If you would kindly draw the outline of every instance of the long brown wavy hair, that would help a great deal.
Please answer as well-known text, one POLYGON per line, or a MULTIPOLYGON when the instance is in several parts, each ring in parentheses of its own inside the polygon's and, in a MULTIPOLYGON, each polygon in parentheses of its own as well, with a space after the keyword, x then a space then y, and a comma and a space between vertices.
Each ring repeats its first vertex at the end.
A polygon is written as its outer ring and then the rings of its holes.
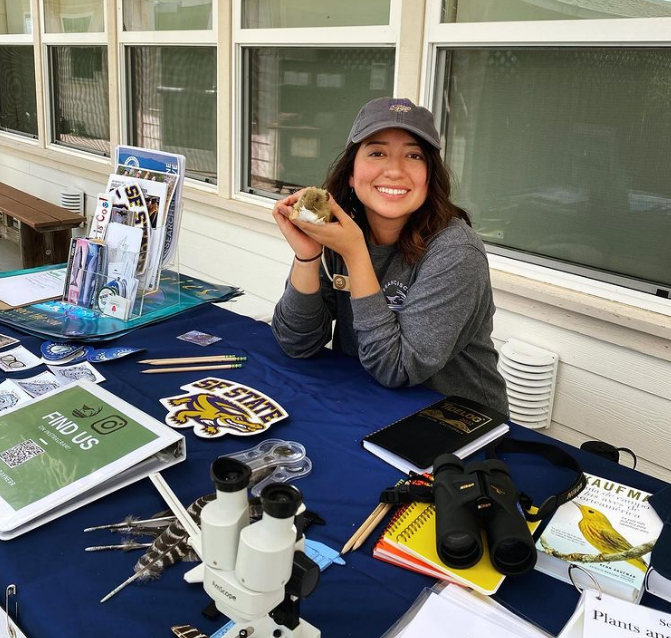
MULTIPOLYGON (((421 147, 427 162, 428 189, 426 201, 409 218, 402 230, 398 242, 398 248, 407 264, 413 264, 421 258, 430 242, 436 234, 448 226, 453 218, 463 219, 470 227, 471 222, 467 212, 450 201, 451 178, 438 149, 430 145, 420 138, 415 138, 421 147)), ((367 236, 368 224, 363 205, 349 184, 349 180, 353 173, 355 158, 361 143, 353 143, 346 147, 330 166, 323 186, 346 212, 350 214, 367 236)))

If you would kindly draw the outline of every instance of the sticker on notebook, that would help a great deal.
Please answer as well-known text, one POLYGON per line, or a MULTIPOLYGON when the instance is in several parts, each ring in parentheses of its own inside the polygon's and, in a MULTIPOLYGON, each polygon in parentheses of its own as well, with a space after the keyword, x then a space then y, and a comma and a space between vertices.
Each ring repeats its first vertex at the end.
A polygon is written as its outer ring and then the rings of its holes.
POLYGON ((187 394, 160 399, 161 404, 169 410, 164 422, 175 428, 193 428, 196 435, 203 438, 216 438, 229 434, 240 436, 249 436, 265 432, 275 423, 287 417, 287 412, 275 401, 261 392, 236 382, 212 377, 207 377, 181 387, 187 394))
POLYGON ((177 340, 178 339, 186 341, 197 344, 197 345, 206 346, 221 340, 221 338, 213 335, 195 330, 193 330, 188 332, 181 335, 177 336, 177 340))

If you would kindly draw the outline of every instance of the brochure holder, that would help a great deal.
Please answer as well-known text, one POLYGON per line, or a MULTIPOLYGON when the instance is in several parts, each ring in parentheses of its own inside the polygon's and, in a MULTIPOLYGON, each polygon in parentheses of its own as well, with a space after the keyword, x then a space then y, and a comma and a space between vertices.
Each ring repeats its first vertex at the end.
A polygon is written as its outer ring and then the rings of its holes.
MULTIPOLYGON (((132 277, 128 270, 124 270, 123 261, 110 261, 108 247, 104 244, 80 243, 78 248, 75 238, 68 265, 62 302, 88 310, 99 316, 103 315, 127 321, 149 316, 160 305, 161 316, 173 306, 179 306, 181 302, 181 276, 178 249, 175 248, 171 263, 155 271, 147 268, 139 275, 136 271, 132 277), (167 297, 161 289, 161 279, 169 278, 171 284, 171 294, 167 297)), ((123 256, 127 263, 139 263, 141 256, 137 253, 126 251, 123 256)))

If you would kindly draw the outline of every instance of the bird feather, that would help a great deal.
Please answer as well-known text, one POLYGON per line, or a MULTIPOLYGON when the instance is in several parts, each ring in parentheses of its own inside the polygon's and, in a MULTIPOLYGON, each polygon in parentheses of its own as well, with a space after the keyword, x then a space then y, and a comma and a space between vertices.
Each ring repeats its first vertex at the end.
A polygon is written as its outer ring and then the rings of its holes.
MULTIPOLYGON (((159 578, 164 569, 181 561, 192 561, 198 559, 188 542, 190 536, 179 521, 175 520, 155 539, 150 547, 140 558, 133 569, 142 581, 159 578)), ((203 507, 215 498, 215 493, 199 497, 188 507, 187 511, 196 524, 200 525, 200 517, 203 507)))

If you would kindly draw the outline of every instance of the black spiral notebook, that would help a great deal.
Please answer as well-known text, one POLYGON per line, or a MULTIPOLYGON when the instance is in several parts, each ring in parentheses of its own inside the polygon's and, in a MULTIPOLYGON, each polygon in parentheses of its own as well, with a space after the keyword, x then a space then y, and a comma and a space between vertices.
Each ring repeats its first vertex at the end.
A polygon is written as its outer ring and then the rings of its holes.
POLYGON ((363 447, 391 465, 405 473, 412 471, 419 473, 431 472, 434 460, 440 454, 449 452, 463 458, 471 454, 507 433, 509 429, 506 416, 493 409, 471 400, 459 397, 446 397, 419 411, 401 419, 366 436, 361 442, 363 447))

